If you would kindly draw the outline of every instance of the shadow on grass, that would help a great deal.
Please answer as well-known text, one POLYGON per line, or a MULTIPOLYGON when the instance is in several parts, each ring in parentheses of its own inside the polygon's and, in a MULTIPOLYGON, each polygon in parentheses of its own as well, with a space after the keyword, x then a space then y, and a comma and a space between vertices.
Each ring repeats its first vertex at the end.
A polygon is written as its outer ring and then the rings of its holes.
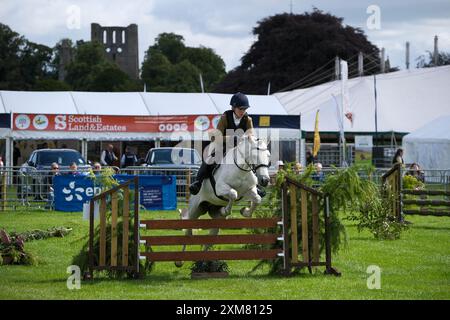
POLYGON ((410 228, 413 230, 415 229, 424 230, 434 230, 450 231, 450 227, 430 226, 420 226, 416 225, 410 228))

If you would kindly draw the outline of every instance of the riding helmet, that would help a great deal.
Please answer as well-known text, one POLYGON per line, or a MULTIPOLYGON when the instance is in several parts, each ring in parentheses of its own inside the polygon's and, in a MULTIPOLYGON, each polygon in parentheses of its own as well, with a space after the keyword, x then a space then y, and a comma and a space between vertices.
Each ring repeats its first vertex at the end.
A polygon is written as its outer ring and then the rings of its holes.
POLYGON ((234 94, 231 99, 230 104, 233 108, 236 107, 246 109, 250 107, 248 99, 246 95, 242 93, 238 92, 239 93, 234 94))

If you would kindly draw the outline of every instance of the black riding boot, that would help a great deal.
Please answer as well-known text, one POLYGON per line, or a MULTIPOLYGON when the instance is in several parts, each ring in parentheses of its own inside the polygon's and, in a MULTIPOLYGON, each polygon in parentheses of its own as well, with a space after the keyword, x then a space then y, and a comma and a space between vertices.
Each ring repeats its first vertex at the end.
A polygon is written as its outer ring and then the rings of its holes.
POLYGON ((209 176, 210 172, 212 171, 213 165, 208 165, 207 163, 203 162, 198 172, 196 177, 196 181, 189 186, 190 193, 194 195, 196 195, 200 190, 204 179, 209 176))
POLYGON ((256 186, 258 195, 262 198, 265 197, 266 193, 266 191, 259 185, 256 186))

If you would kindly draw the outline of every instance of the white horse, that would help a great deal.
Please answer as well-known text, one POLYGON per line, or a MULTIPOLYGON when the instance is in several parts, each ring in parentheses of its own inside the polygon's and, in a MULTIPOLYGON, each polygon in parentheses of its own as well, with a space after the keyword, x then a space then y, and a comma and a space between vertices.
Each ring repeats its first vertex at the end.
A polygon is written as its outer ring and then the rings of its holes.
MULTIPOLYGON (((216 219, 225 218, 231 214, 233 204, 238 200, 245 199, 250 200, 250 207, 245 207, 240 210, 241 215, 250 218, 256 207, 261 203, 261 198, 257 192, 257 183, 263 187, 267 186, 270 180, 268 169, 270 165, 270 153, 265 142, 257 139, 251 136, 244 136, 239 140, 238 145, 228 151, 218 167, 213 174, 216 185, 215 192, 212 186, 209 178, 204 179, 202 186, 198 194, 191 196, 188 208, 181 211, 181 217, 183 220, 188 219, 196 219, 208 212, 211 218, 216 219)), ((217 235, 220 229, 210 229, 210 235, 217 235)), ((186 235, 192 235, 192 229, 186 229, 186 235)), ((176 262, 176 266, 181 266, 183 262, 176 262)), ((184 245, 182 251, 185 251, 187 245, 184 245)), ((206 251, 210 246, 205 246, 206 251)))

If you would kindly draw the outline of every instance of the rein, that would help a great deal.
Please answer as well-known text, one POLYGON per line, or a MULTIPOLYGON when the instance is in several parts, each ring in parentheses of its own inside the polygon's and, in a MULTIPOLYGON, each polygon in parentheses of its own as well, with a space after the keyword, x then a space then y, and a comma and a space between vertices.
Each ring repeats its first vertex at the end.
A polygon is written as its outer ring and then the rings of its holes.
MULTIPOLYGON (((245 163, 249 168, 250 169, 245 169, 238 165, 237 160, 236 162, 238 146, 237 148, 237 145, 234 149, 233 156, 234 164, 241 170, 245 172, 249 172, 251 171, 256 174, 256 172, 259 168, 264 167, 270 168, 270 163, 268 164, 260 164, 256 166, 249 164, 245 158, 245 156, 239 151, 240 154, 243 158, 245 162, 245 163)), ((256 147, 256 150, 261 151, 267 151, 267 149, 262 149, 258 147, 256 147)))

